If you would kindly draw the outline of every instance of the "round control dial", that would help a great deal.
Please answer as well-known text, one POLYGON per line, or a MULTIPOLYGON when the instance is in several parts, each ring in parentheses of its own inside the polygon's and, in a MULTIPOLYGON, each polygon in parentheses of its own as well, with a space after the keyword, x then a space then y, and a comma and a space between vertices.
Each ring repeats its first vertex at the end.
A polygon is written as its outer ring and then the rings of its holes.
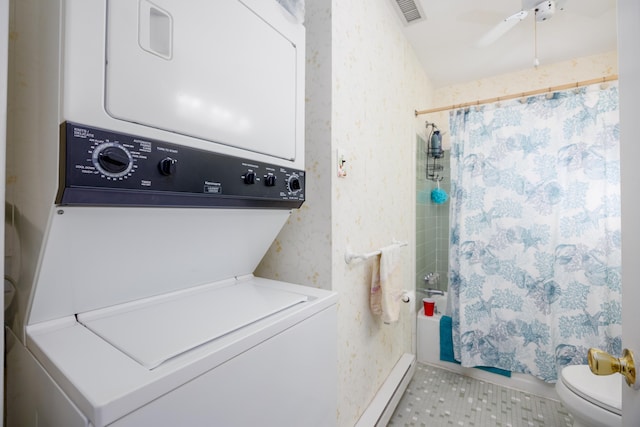
POLYGON ((293 174, 287 179, 287 188, 290 193, 294 194, 300 191, 302 187, 299 175, 293 174))
POLYGON ((158 165, 158 168, 160 172, 163 176, 169 176, 175 174, 175 173, 177 169, 176 165, 177 161, 174 159, 170 157, 166 157, 161 160, 158 165))
POLYGON ((101 144, 94 149, 92 159, 94 166, 104 175, 111 178, 118 178, 126 176, 131 170, 133 166, 133 158, 127 149, 118 143, 111 142, 101 144))

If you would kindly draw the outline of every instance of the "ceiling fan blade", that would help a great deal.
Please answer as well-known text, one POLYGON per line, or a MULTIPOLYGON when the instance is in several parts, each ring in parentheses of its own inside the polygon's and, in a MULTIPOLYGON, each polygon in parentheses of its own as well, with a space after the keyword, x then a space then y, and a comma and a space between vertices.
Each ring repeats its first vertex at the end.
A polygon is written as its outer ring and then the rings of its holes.
POLYGON ((528 16, 528 11, 523 10, 510 16, 502 21, 496 26, 479 39, 476 44, 477 47, 484 47, 488 46, 493 43, 505 34, 514 27, 521 21, 528 16))

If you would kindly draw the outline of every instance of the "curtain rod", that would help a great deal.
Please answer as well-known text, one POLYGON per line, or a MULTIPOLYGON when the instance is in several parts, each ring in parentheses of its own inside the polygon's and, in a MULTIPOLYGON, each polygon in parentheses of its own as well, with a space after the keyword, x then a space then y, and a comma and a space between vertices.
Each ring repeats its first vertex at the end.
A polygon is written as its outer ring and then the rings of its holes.
POLYGON ((603 83, 609 81, 618 80, 618 75, 614 74, 600 78, 582 81, 574 83, 565 84, 547 88, 518 93, 497 97, 459 104, 454 104, 449 106, 423 110, 415 110, 415 116, 444 111, 497 102, 524 97, 528 97, 541 94, 561 91, 599 83, 603 83))

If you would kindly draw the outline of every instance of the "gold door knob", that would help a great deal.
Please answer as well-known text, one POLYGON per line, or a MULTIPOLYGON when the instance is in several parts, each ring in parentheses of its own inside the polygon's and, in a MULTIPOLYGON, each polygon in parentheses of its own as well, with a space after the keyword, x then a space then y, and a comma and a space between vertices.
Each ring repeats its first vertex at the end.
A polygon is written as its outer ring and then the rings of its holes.
POLYGON ((626 349, 623 350, 623 354, 621 358, 617 358, 599 349, 591 348, 588 352, 588 360, 589 366, 592 372, 597 375, 610 375, 616 373, 621 373, 625 378, 627 385, 632 386, 635 384, 636 376, 635 366, 633 354, 630 350, 626 349))

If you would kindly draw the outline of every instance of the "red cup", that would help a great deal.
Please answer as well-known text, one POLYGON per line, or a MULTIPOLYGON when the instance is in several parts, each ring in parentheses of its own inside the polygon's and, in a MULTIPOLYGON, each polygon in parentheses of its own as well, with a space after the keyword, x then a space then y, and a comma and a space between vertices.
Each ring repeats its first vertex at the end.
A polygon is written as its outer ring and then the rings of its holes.
POLYGON ((435 307, 435 300, 430 298, 424 298, 423 300, 424 310, 425 316, 433 316, 435 307))

